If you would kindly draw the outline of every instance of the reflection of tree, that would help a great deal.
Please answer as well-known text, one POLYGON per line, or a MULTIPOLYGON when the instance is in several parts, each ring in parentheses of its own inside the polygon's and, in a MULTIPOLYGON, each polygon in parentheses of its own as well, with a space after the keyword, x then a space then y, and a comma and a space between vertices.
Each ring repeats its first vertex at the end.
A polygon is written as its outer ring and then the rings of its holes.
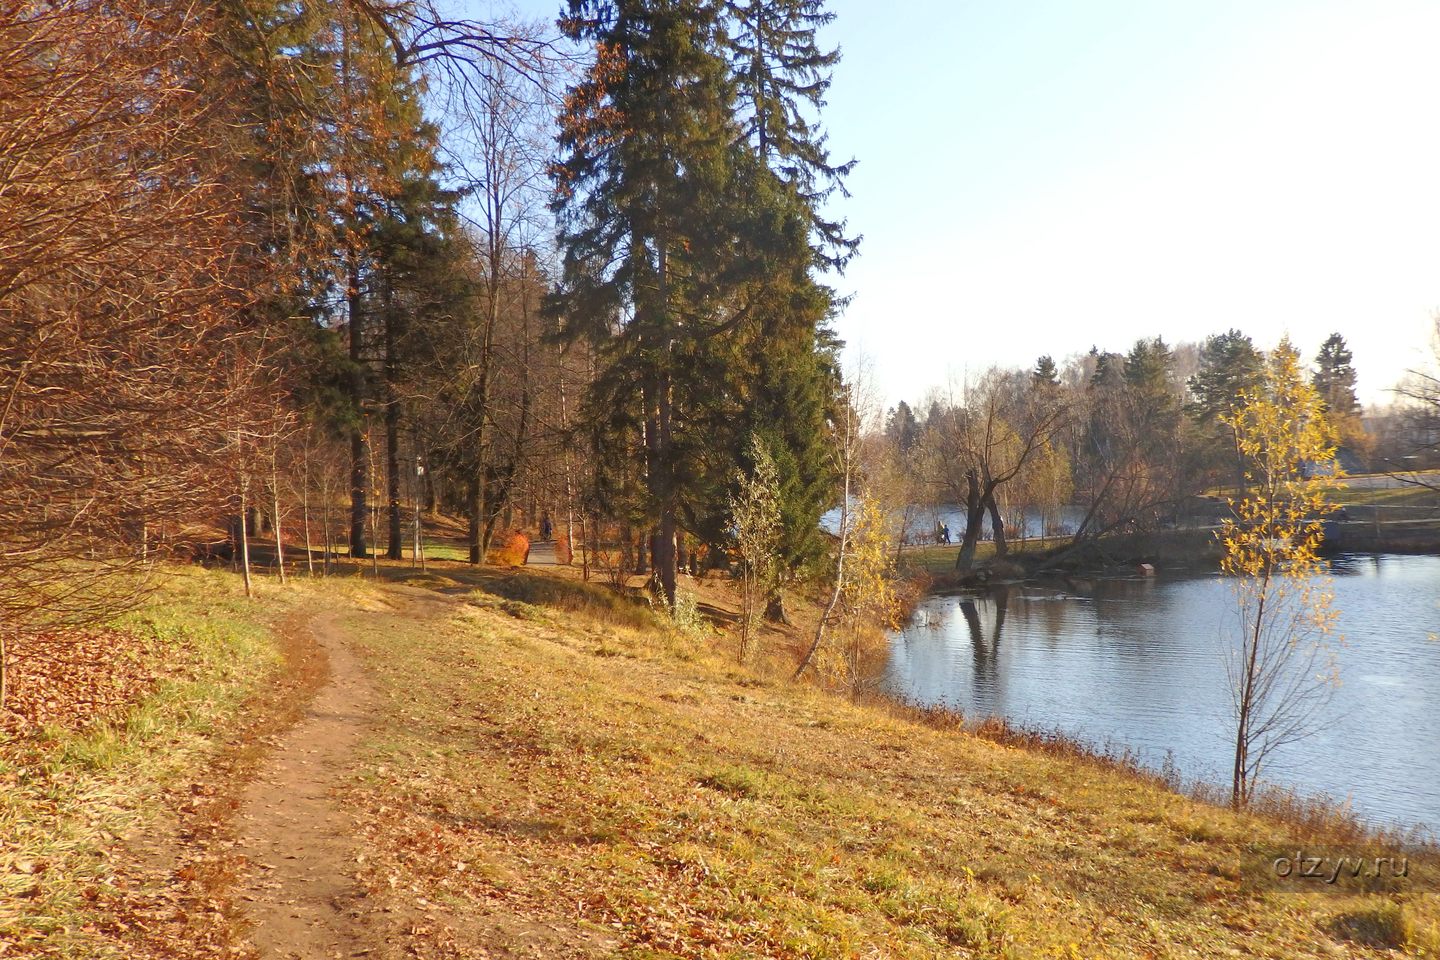
MULTIPOLYGON (((971 639, 974 664, 975 689, 978 696, 982 690, 998 691, 998 659, 999 645, 1007 615, 1011 588, 1001 586, 993 591, 992 598, 996 609, 988 643, 985 638, 977 604, 973 599, 963 599, 959 605, 971 639)), ((995 708, 992 703, 990 713, 995 708)))

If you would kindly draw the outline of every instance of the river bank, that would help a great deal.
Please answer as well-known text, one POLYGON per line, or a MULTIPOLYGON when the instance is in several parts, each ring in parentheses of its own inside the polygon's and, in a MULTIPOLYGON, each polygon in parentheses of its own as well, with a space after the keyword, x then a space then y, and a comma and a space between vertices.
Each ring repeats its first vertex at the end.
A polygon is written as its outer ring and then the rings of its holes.
MULTIPOLYGON (((271 620, 275 601, 325 626, 331 659, 343 648, 369 693, 346 708, 356 742, 325 761, 334 787, 314 800, 346 823, 324 875, 290 886, 285 871, 237 861, 222 842, 226 870, 206 872, 200 914, 213 920, 203 943, 188 939, 159 899, 152 915, 116 917, 102 878, 73 883, 67 854, 30 868, 14 934, 39 910, 65 909, 64 930, 11 940, 7 956, 218 956, 245 943, 270 901, 311 903, 307 889, 338 890, 359 924, 332 928, 369 955, 462 958, 517 955, 842 957, 882 950, 896 957, 1104 958, 1227 952, 1245 956, 1382 957, 1440 947, 1440 902, 1433 894, 1297 894, 1280 897, 1247 881, 1246 858, 1259 848, 1347 842, 1351 834, 1221 809, 1174 794, 1152 776, 1054 750, 960 731, 939 715, 885 703, 859 703, 777 677, 763 665, 736 667, 730 639, 714 627, 669 625, 564 571, 509 572, 435 563, 427 575, 381 565, 389 584, 348 579, 265 587, 260 604, 244 604, 236 577, 211 576, 206 587, 231 618, 271 620)), ((157 898, 189 882, 193 853, 186 833, 153 829, 217 791, 203 767, 186 774, 119 842, 97 839, 111 871, 143 861, 157 898)), ((36 837, 60 835, 87 816, 83 806, 28 813, 36 837)), ((251 776, 268 782, 292 738, 265 739, 251 776)), ((262 828, 225 823, 250 807, 216 805, 210 836, 262 828)), ((162 756, 168 741, 136 733, 129 750, 162 756)), ((134 769, 123 765, 88 770, 94 790, 134 769)), ((804 638, 766 634, 780 661, 804 638)), ((176 613, 204 620, 189 599, 176 613)))

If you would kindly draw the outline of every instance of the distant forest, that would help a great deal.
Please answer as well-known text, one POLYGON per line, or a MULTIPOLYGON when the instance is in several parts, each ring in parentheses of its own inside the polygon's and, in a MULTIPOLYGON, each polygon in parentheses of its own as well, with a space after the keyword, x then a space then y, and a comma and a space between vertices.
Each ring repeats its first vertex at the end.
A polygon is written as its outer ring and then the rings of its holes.
MULTIPOLYGON (((1243 332, 1232 329, 1197 344, 1167 345, 1161 337, 1139 340, 1125 354, 1094 349, 1059 366, 1051 356, 1041 356, 1032 370, 992 370, 955 391, 933 390, 918 410, 903 401, 887 411, 883 428, 905 490, 895 502, 966 506, 965 548, 970 551, 982 530, 1004 553, 1008 539, 1025 534, 1025 517, 1041 516, 1043 532, 1081 540, 1176 525, 1182 515, 1197 510, 1197 498, 1243 489, 1247 464, 1225 419, 1263 386, 1266 355, 1243 332), (1062 522, 1060 510, 1071 507, 1071 520, 1062 522)), ((1440 464, 1434 382, 1420 373, 1396 389, 1401 402, 1366 414, 1357 398, 1354 360, 1342 334, 1328 337, 1307 369, 1337 443, 1339 466, 1347 472, 1389 472, 1418 485, 1434 485, 1422 472, 1440 464)), ((1273 348, 1303 361, 1287 340, 1273 348)))

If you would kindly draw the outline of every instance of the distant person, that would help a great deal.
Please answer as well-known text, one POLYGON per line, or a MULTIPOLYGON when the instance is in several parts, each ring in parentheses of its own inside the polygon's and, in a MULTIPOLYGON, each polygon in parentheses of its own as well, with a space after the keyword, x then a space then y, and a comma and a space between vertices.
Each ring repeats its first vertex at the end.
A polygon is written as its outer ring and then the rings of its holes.
POLYGON ((943 524, 941 530, 942 542, 947 545, 951 544, 951 536, 948 524, 943 524))
POLYGON ((540 528, 540 539, 543 541, 549 541, 552 537, 552 525, 549 517, 546 515, 542 517, 540 528))

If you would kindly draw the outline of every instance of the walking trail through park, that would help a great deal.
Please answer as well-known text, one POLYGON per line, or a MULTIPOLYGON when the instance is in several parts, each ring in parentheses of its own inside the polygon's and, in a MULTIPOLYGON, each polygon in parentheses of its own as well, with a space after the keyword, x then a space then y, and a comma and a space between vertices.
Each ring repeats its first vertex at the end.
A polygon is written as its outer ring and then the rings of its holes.
POLYGON ((329 662, 329 679, 317 693, 301 721, 282 736, 271 758, 244 792, 237 828, 239 848, 252 865, 241 895, 254 926, 252 937, 263 957, 329 958, 371 955, 382 939, 366 920, 362 892, 350 877, 356 856, 353 824, 331 796, 346 774, 369 717, 374 698, 367 679, 343 639, 333 614, 323 613, 311 620, 310 630, 329 662))
POLYGON ((437 631, 465 605, 460 596, 392 584, 384 590, 381 606, 330 606, 314 611, 299 631, 328 664, 328 673, 296 724, 272 740, 272 750, 242 792, 233 827, 237 851, 248 866, 234 891, 242 925, 260 960, 329 960, 334 957, 391 960, 416 957, 598 956, 592 934, 579 935, 496 906, 480 916, 456 912, 417 895, 395 901, 370 894, 358 878, 376 858, 354 809, 343 799, 364 766, 367 741, 398 718, 389 715, 358 654, 361 633, 393 630, 399 621, 437 631), (431 954, 428 950, 446 940, 445 930, 464 938, 465 950, 431 954))

